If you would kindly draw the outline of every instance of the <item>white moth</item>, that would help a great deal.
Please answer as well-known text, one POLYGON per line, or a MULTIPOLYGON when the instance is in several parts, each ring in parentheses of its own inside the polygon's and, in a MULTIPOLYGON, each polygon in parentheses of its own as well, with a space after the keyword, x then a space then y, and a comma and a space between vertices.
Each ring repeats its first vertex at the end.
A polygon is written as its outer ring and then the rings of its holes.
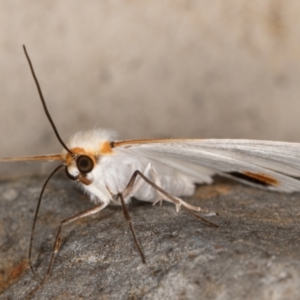
MULTIPOLYGON (((298 143, 250 140, 210 139, 150 139, 117 141, 114 132, 98 129, 76 133, 66 145, 60 137, 49 114, 29 58, 24 47, 25 53, 38 88, 42 103, 47 116, 59 141, 63 147, 63 151, 59 154, 19 158, 7 158, 0 161, 37 160, 57 160, 62 162, 49 176, 42 189, 34 220, 29 252, 29 259, 31 258, 32 242, 36 220, 40 203, 46 184, 55 172, 64 166, 67 177, 80 183, 82 187, 89 195, 91 200, 95 203, 95 207, 62 221, 59 227, 47 273, 38 286, 28 296, 32 296, 45 282, 50 275, 56 254, 60 245, 60 236, 63 226, 85 216, 97 213, 110 204, 122 205, 125 218, 128 222, 136 245, 145 263, 145 257, 137 240, 131 220, 126 207, 132 197, 136 199, 153 203, 164 200, 175 204, 177 211, 182 208, 212 226, 217 226, 194 213, 207 211, 189 204, 178 197, 193 195, 196 183, 212 183, 212 175, 219 175, 235 179, 249 185, 274 191, 289 192, 299 191, 300 165, 300 148, 298 143)), ((33 274, 35 272, 30 264, 33 274)))

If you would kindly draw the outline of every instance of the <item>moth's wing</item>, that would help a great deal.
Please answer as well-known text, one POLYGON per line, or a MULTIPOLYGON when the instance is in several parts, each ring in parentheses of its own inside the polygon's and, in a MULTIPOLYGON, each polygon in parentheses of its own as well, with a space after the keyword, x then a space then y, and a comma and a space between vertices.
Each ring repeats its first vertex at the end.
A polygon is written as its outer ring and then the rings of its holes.
POLYGON ((181 159, 166 157, 166 155, 155 155, 155 157, 151 154, 145 154, 149 160, 154 166, 158 166, 156 168, 159 173, 160 168, 165 172, 166 169, 169 168, 175 169, 177 172, 185 174, 192 182, 197 183, 202 183, 211 184, 213 181, 212 176, 216 174, 215 170, 206 167, 199 164, 196 164, 192 162, 181 159))
POLYGON ((254 186, 266 188, 270 190, 287 192, 300 191, 300 144, 296 143, 265 141, 252 140, 208 139, 200 140, 182 139, 178 140, 138 140, 115 142, 115 148, 125 148, 131 151, 135 151, 141 155, 145 156, 152 160, 161 162, 167 165, 177 164, 181 165, 182 171, 187 173, 190 166, 197 172, 197 165, 204 169, 204 177, 210 178, 213 174, 217 174, 235 179, 244 183, 254 186))

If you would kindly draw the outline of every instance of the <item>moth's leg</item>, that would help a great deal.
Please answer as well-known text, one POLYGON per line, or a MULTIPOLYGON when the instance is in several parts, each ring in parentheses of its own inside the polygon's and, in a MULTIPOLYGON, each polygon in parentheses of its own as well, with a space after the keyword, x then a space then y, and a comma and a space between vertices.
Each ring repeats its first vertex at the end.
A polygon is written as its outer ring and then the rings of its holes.
POLYGON ((186 202, 180 198, 173 196, 172 196, 173 198, 178 200, 178 204, 174 203, 173 201, 168 198, 164 196, 161 197, 164 199, 161 199, 175 204, 176 208, 176 211, 179 212, 179 211, 182 206, 193 211, 197 212, 201 212, 207 216, 216 216, 216 213, 213 211, 206 209, 204 209, 198 206, 194 206, 186 202))
MULTIPOLYGON (((159 202, 161 206, 163 200, 173 203, 176 207, 176 211, 178 212, 179 211, 181 206, 183 206, 193 211, 200 212, 200 211, 205 214, 209 216, 217 215, 216 214, 216 213, 212 211, 203 209, 200 207, 191 205, 179 198, 174 196, 169 195, 167 197, 152 185, 157 191, 158 195, 158 199, 153 202, 153 205, 155 205, 159 202), (174 199, 172 201, 170 198, 170 196, 174 199), (174 202, 174 200, 175 199, 178 201, 174 202)), ((124 198, 131 197, 139 190, 143 182, 142 179, 144 178, 140 177, 135 180, 133 180, 130 182, 122 193, 124 198)), ((145 170, 142 174, 157 187, 161 187, 161 182, 157 172, 150 162, 145 169, 145 170), (152 176, 153 180, 153 181, 149 179, 150 174, 152 176)), ((136 175, 135 178, 137 177, 136 175)))
MULTIPOLYGON (((128 185, 122 194, 124 199, 128 198, 133 197, 142 186, 144 182, 144 181, 141 177, 137 177, 135 181, 132 181, 132 184, 128 185)), ((143 173, 145 177, 149 178, 150 175, 152 175, 153 181, 157 186, 161 186, 161 182, 157 172, 156 171, 153 167, 151 163, 149 163, 146 168, 142 173, 143 173)), ((157 199, 153 202, 153 205, 155 205, 159 202, 161 206, 164 197, 157 191, 158 195, 157 199)))
POLYGON ((38 286, 27 295, 26 299, 28 299, 34 295, 38 289, 39 289, 43 286, 49 277, 51 273, 55 258, 59 250, 61 243, 61 233, 64 226, 77 220, 93 214, 97 213, 103 209, 108 205, 106 204, 100 204, 95 207, 82 212, 61 221, 57 231, 56 237, 53 248, 49 265, 47 271, 47 272, 43 279, 38 286))
POLYGON ((158 191, 158 193, 162 195, 164 199, 172 203, 176 206, 176 210, 178 211, 180 207, 181 207, 198 219, 201 220, 209 225, 213 227, 218 227, 217 225, 211 222, 196 214, 194 211, 200 212, 201 211, 205 213, 209 213, 209 211, 208 210, 204 210, 199 207, 197 207, 190 205, 184 201, 179 198, 175 197, 171 195, 160 187, 155 183, 148 178, 141 172, 137 169, 133 174, 126 187, 122 194, 126 194, 129 195, 132 188, 137 177, 138 176, 139 176, 147 183, 151 186, 158 191))
POLYGON ((128 222, 130 228, 134 241, 135 244, 141 256, 142 260, 144 264, 146 263, 145 256, 140 245, 136 236, 136 234, 133 226, 132 221, 130 216, 126 205, 123 197, 122 193, 118 193, 117 196, 120 199, 122 207, 125 220, 128 222))
MULTIPOLYGON (((122 207, 125 220, 128 222, 134 241, 135 244, 141 256, 143 263, 146 263, 145 258, 145 256, 139 243, 136 235, 132 221, 126 205, 124 199, 134 196, 135 193, 141 188, 143 183, 145 182, 143 180, 140 176, 137 180, 135 176, 134 180, 130 180, 125 189, 122 193, 118 193, 115 197, 119 197, 122 207)), ((150 172, 154 175, 156 185, 160 185, 160 181, 158 176, 156 172, 153 168, 151 164, 148 164, 146 168, 143 173, 145 177, 149 176, 150 172)), ((156 203, 163 200, 162 198, 161 198, 154 202, 156 203)))
MULTIPOLYGON (((147 178, 143 173, 138 170, 136 170, 133 174, 123 192, 114 196, 119 198, 121 203, 125 220, 128 222, 135 244, 141 256, 143 263, 145 263, 145 256, 139 243, 135 232, 133 224, 125 203, 124 198, 129 197, 135 193, 140 188, 142 183, 141 179, 136 186, 135 181, 138 175, 147 183, 153 187, 163 198, 172 203, 177 207, 177 212, 181 206, 192 215, 196 218, 204 222, 212 227, 218 227, 217 225, 209 221, 194 213, 192 210, 201 211, 201 207, 195 207, 186 203, 182 200, 169 194, 154 182, 147 178)), ((150 163, 146 168, 145 173, 151 170, 152 166, 150 163)))
MULTIPOLYGON (((128 185, 122 193, 123 199, 126 199, 134 196, 141 187, 144 182, 142 178, 138 178, 134 181, 132 181, 132 184, 128 185)), ((150 172, 152 172, 153 168, 151 164, 148 164, 144 171, 143 170, 143 174, 147 177, 149 176, 150 172)), ((156 182, 158 181, 154 180, 157 185, 160 185, 160 181, 156 182)))
MULTIPOLYGON (((161 206, 163 200, 170 202, 175 204, 177 213, 180 209, 181 205, 182 205, 189 209, 193 211, 205 213, 208 216, 212 216, 216 215, 216 213, 212 211, 202 209, 201 207, 191 205, 181 199, 177 197, 173 196, 172 197, 178 200, 181 203, 178 205, 174 203, 175 202, 169 200, 169 198, 164 196, 163 194, 158 191, 159 196, 160 195, 159 199, 154 202, 153 205, 155 205, 159 202, 161 206)), ((158 174, 151 164, 150 163, 151 167, 150 171, 152 175, 152 176, 154 179, 154 184, 155 184, 160 187, 161 187, 161 183, 158 174)))

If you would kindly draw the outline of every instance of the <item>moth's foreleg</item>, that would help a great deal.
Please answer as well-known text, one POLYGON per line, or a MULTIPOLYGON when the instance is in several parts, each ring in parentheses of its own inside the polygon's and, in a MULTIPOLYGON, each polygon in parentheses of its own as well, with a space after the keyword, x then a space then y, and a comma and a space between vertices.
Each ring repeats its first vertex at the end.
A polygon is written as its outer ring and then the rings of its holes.
POLYGON ((56 237, 53 248, 49 265, 48 266, 47 272, 46 274, 38 286, 27 295, 26 299, 28 299, 34 295, 45 283, 50 276, 56 256, 59 250, 61 243, 61 236, 62 230, 64 226, 84 217, 97 213, 106 207, 106 204, 100 204, 95 207, 82 212, 68 218, 60 222, 60 224, 57 231, 56 237))

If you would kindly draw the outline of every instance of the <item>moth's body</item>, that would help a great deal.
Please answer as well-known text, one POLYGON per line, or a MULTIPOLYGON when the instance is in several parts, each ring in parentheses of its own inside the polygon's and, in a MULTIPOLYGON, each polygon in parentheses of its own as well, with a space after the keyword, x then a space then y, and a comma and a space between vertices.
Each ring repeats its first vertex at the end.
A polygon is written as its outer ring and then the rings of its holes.
MULTIPOLYGON (((182 196, 189 196, 193 194, 195 189, 195 183, 204 181, 203 175, 200 174, 192 176, 193 172, 192 170, 184 172, 154 159, 150 156, 148 157, 131 147, 126 148, 118 147, 113 149, 110 145, 116 138, 115 134, 105 130, 97 129, 84 132, 80 132, 71 137, 68 144, 71 151, 79 155, 88 155, 92 157, 95 162, 93 170, 89 173, 85 175, 85 180, 79 181, 85 191, 89 194, 92 201, 106 205, 111 204, 120 204, 120 200, 115 198, 116 195, 123 192, 135 171, 139 171, 144 174, 147 178, 156 183, 164 190, 173 196, 177 197, 182 196)), ((131 196, 143 201, 154 202, 160 201, 161 197, 157 191, 151 186, 139 178, 136 180, 131 193, 124 198, 125 204, 129 203, 131 196)), ((71 176, 76 177, 80 173, 74 160, 70 159, 69 154, 63 149, 62 157, 68 164, 68 171, 71 176)), ((210 177, 204 176, 207 183, 211 181, 210 177)))
POLYGON ((110 204, 120 204, 120 200, 116 197, 119 193, 123 193, 125 204, 129 202, 132 196, 143 201, 154 202, 162 200, 170 200, 164 196, 138 176, 129 194, 124 192, 134 172, 139 171, 158 186, 174 197, 189 196, 193 194, 195 187, 195 183, 211 183, 213 175, 217 174, 237 180, 250 185, 275 191, 293 192, 300 189, 299 179, 300 175, 300 152, 299 145, 295 143, 247 140, 202 140, 198 139, 138 140, 116 141, 116 134, 108 130, 95 129, 85 132, 79 132, 70 138, 68 145, 73 156, 64 149, 60 158, 66 166, 68 174, 82 184, 83 189, 87 192, 95 203, 103 203, 104 207, 110 204), (82 156, 88 156, 93 162, 93 168, 84 174, 79 171, 77 159, 82 156))

